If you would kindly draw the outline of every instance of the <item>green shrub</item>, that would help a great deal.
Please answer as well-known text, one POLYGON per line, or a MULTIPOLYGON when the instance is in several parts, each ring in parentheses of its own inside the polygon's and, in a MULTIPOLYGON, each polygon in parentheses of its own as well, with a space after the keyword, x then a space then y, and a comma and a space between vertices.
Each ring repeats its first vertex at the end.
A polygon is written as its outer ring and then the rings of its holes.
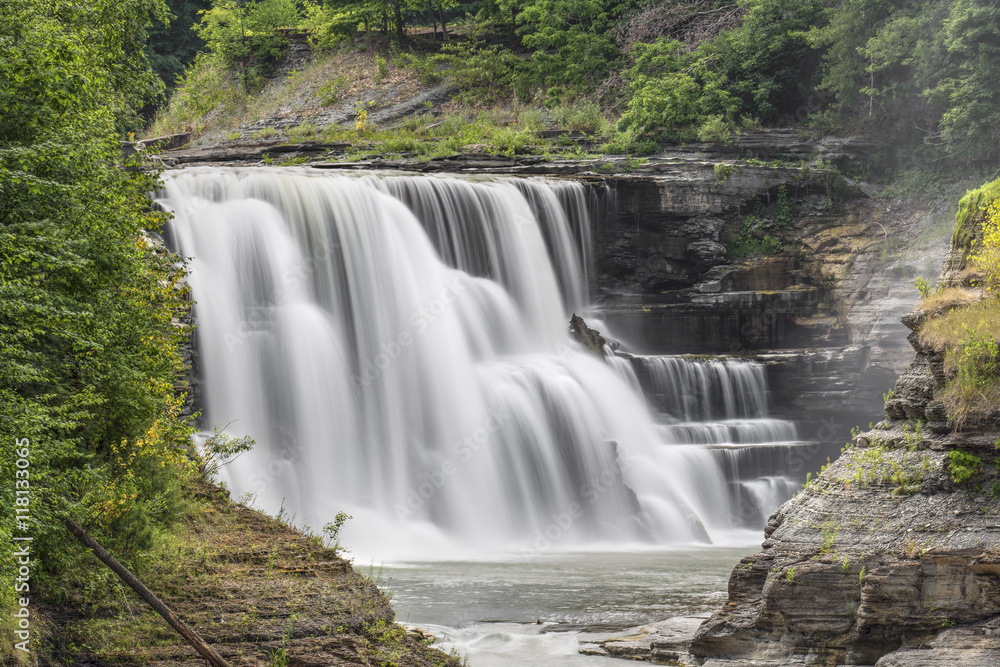
POLYGON ((732 138, 736 128, 735 122, 726 119, 721 115, 712 115, 705 120, 698 129, 696 136, 699 142, 703 142, 722 143, 727 145, 732 143, 732 138))
POLYGON ((377 54, 374 56, 374 60, 376 67, 376 74, 374 78, 376 82, 378 82, 384 79, 388 76, 388 66, 386 60, 381 55, 377 54))
POLYGON ((554 107, 551 111, 551 116, 556 125, 561 129, 577 131, 596 132, 604 129, 609 124, 603 117, 599 106, 593 102, 586 102, 579 104, 565 104, 554 107))
POLYGON ((624 131, 615 131, 612 136, 611 140, 600 147, 601 153, 612 155, 630 155, 643 156, 655 154, 659 149, 659 144, 655 141, 650 139, 638 137, 635 132, 629 130, 624 131))
POLYGON ((508 99, 518 90, 523 89, 524 66, 521 60, 511 51, 498 45, 485 46, 475 41, 444 45, 439 59, 450 66, 448 74, 452 81, 460 88, 461 92, 458 98, 463 104, 478 105, 492 104, 508 99))
POLYGON ((769 208, 762 199, 757 199, 750 213, 741 217, 739 234, 729 243, 729 254, 734 258, 742 258, 752 256, 768 256, 780 252, 783 248, 781 233, 790 223, 795 215, 795 207, 793 202, 789 200, 786 187, 780 186, 775 201, 769 208))
POLYGON ((331 106, 340 101, 343 93, 347 91, 350 86, 350 80, 345 76, 339 76, 334 79, 326 82, 318 87, 317 92, 317 99, 322 106, 331 106))
POLYGON ((716 163, 713 167, 715 175, 715 179, 717 183, 723 183, 727 182, 734 171, 734 167, 732 164, 722 163, 716 163))
POLYGON ((636 44, 633 50, 634 66, 622 74, 629 83, 632 96, 617 125, 619 130, 633 130, 640 136, 651 136, 683 141, 698 138, 699 129, 704 127, 705 137, 721 134, 723 128, 732 126, 741 102, 726 89, 726 76, 716 68, 718 57, 714 55, 700 57, 686 51, 683 45, 676 41, 661 40, 651 44, 636 44))
POLYGON ((492 135, 490 142, 497 152, 510 156, 517 154, 526 152, 532 138, 531 134, 527 132, 514 130, 509 128, 501 128, 492 135))
POLYGON ((245 98, 236 79, 220 61, 210 55, 199 54, 187 69, 166 105, 158 110, 150 131, 153 136, 202 129, 195 124, 210 112, 214 111, 222 115, 234 115, 245 106, 245 98))
POLYGON ((384 139, 378 145, 379 149, 388 153, 410 153, 417 152, 420 146, 420 142, 413 136, 396 136, 384 139))
POLYGON ((995 383, 998 379, 998 345, 993 332, 981 332, 966 323, 964 336, 960 339, 958 348, 955 352, 955 360, 957 368, 957 379, 961 386, 974 390, 984 385, 995 383))
POLYGON ((317 136, 321 130, 313 123, 306 122, 287 129, 286 134, 289 139, 296 140, 309 139, 317 136))
POLYGON ((995 296, 1000 294, 1000 199, 996 199, 986 208, 982 225, 981 238, 979 246, 969 259, 972 267, 981 273, 983 283, 987 293, 991 293, 995 296))
POLYGON ((952 450, 948 454, 950 476, 952 481, 957 484, 962 483, 970 479, 973 475, 982 470, 983 466, 982 460, 977 456, 961 450, 952 450))
POLYGON ((346 553, 349 551, 344 549, 340 543, 340 534, 347 521, 353 519, 353 516, 347 514, 342 511, 336 514, 334 521, 324 525, 322 530, 326 540, 327 546, 332 549, 335 553, 346 553))
POLYGON ((406 66, 413 70, 421 84, 428 86, 434 85, 440 82, 442 77, 438 70, 441 66, 443 59, 439 56, 423 56, 412 53, 405 53, 400 56, 406 66))
POLYGON ((926 298, 930 295, 931 288, 927 281, 920 277, 915 279, 915 286, 917 290, 920 294, 922 298, 926 298))

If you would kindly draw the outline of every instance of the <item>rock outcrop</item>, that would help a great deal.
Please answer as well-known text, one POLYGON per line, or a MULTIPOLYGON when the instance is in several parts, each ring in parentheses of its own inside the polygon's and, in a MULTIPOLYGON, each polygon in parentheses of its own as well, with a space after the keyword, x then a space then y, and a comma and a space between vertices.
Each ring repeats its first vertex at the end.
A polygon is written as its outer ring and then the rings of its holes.
POLYGON ((708 618, 708 614, 675 617, 641 627, 634 635, 620 637, 581 646, 579 652, 585 655, 606 656, 636 660, 652 661, 656 664, 680 664, 693 660, 688 651, 695 633, 702 623, 708 618))
MULTIPOLYGON (((830 442, 844 443, 852 425, 878 421, 880 401, 914 354, 899 319, 912 309, 918 297, 913 278, 938 275, 945 255, 949 213, 938 206, 910 201, 870 199, 859 196, 835 204, 827 195, 826 181, 814 172, 810 179, 760 166, 726 175, 689 164, 686 177, 664 172, 646 176, 608 177, 603 181, 614 198, 613 212, 595 217, 596 284, 602 319, 613 332, 628 332, 626 346, 647 354, 741 355, 758 358, 769 366, 775 411, 804 425, 837 422, 838 429, 825 429, 830 442), (795 216, 781 233, 782 249, 768 257, 732 258, 731 249, 750 202, 776 201, 783 187, 795 216)), ((820 429, 807 426, 810 437, 820 429)))
POLYGON ((612 350, 618 347, 617 342, 610 341, 600 334, 600 332, 590 328, 583 319, 574 313, 571 318, 569 328, 570 338, 576 341, 599 357, 603 359, 605 355, 605 349, 612 350))
MULTIPOLYGON (((841 457, 770 517, 760 553, 744 559, 730 577, 728 603, 698 630, 689 650, 704 666, 813 664, 900 667, 949 664, 983 666, 1000 664, 1000 507, 995 500, 1000 493, 1000 431, 953 432, 939 394, 946 381, 943 352, 921 345, 919 331, 926 321, 925 313, 917 312, 903 317, 916 358, 899 378, 885 406, 887 419, 868 432, 856 435, 841 457), (952 458, 952 451, 979 459, 973 466, 952 458)), ((943 283, 953 283, 966 264, 954 258, 963 253, 958 233, 943 283)))
POLYGON ((863 435, 815 481, 770 518, 761 552, 743 560, 730 577, 728 604, 701 627, 690 649, 700 659, 718 658, 751 660, 760 665, 783 664, 796 660, 812 664, 912 664, 905 662, 877 662, 897 649, 920 650, 943 629, 986 622, 1000 614, 1000 510, 982 494, 969 493, 973 487, 956 488, 949 477, 946 450, 959 445, 988 457, 993 451, 991 436, 957 442, 953 436, 929 436, 901 430, 879 430, 863 435))

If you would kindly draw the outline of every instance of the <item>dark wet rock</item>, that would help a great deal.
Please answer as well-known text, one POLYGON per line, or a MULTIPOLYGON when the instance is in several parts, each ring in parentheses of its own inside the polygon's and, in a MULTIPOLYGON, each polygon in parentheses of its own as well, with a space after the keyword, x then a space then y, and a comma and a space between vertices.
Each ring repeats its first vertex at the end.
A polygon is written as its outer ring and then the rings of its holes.
POLYGON ((572 338, 601 358, 604 359, 605 349, 613 350, 618 347, 617 341, 610 341, 603 336, 597 331, 588 327, 585 321, 580 317, 574 313, 570 321, 569 332, 572 338))

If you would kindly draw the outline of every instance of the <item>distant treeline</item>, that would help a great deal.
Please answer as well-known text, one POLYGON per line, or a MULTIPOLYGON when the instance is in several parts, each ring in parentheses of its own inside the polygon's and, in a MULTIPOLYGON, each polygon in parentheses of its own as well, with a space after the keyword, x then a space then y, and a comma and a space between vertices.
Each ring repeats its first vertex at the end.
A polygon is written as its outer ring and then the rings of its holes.
POLYGON ((994 165, 1000 156, 1000 110, 1000 7, 987 0, 695 0, 656 2, 636 0, 483 0, 462 4, 452 0, 174 0, 175 23, 168 33, 154 33, 153 60, 171 73, 199 47, 236 69, 252 84, 283 52, 288 40, 281 30, 308 30, 315 47, 330 48, 356 37, 359 32, 384 32, 401 51, 417 48, 406 30, 416 26, 430 27, 442 42, 441 25, 461 21, 461 28, 450 35, 466 44, 444 48, 456 67, 482 71, 458 73, 463 81, 491 80, 489 92, 552 105, 581 98, 596 99, 619 120, 619 129, 643 137, 683 140, 710 138, 743 127, 808 125, 833 132, 872 132, 932 160, 958 158, 965 164, 994 165))

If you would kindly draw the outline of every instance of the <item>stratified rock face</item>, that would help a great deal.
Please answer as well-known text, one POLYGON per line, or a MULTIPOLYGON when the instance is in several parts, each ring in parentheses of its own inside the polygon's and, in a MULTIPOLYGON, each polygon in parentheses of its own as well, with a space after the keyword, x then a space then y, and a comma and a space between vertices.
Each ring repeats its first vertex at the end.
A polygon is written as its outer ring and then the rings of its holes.
MULTIPOLYGON (((602 181, 614 192, 614 208, 595 222, 594 234, 599 293, 612 298, 629 295, 656 295, 668 290, 691 288, 703 281, 711 269, 730 262, 725 244, 739 208, 755 197, 772 195, 782 186, 804 211, 811 211, 811 203, 824 210, 829 202, 826 195, 829 181, 835 175, 823 171, 806 173, 800 168, 724 165, 729 172, 717 173, 715 163, 689 160, 657 165, 654 172, 611 176, 602 181)), ((786 271, 771 276, 787 283, 786 271)), ((783 289, 763 284, 748 289, 783 289)))
POLYGON ((859 198, 833 207, 817 174, 810 180, 794 169, 727 165, 733 173, 690 162, 683 165, 656 165, 656 172, 609 176, 600 182, 613 196, 613 204, 595 217, 596 291, 604 324, 632 351, 648 354, 730 354, 754 356, 767 364, 775 413, 800 422, 809 436, 823 431, 822 441, 844 443, 851 426, 878 420, 883 395, 914 356, 899 318, 911 310, 919 297, 912 280, 919 275, 928 278, 938 274, 945 255, 948 213, 926 204, 859 198), (782 232, 783 249, 771 257, 734 259, 726 246, 738 233, 747 204, 753 197, 774 202, 782 186, 796 215, 782 232))
POLYGON ((861 345, 871 347, 871 363, 890 380, 878 393, 889 390, 892 379, 913 357, 898 319, 913 308, 918 296, 912 281, 917 276, 931 277, 940 271, 946 245, 943 229, 936 240, 929 238, 946 212, 908 202, 859 199, 834 207, 826 196, 822 180, 810 183, 793 169, 742 168, 720 183, 707 165, 687 164, 683 170, 604 179, 615 200, 611 210, 595 219, 596 290, 607 322, 616 331, 627 332, 645 352, 660 354, 715 354, 780 349, 861 345), (797 215, 781 234, 784 249, 771 257, 733 259, 726 245, 740 232, 740 207, 755 197, 774 200, 776 190, 784 186, 797 215))
MULTIPOLYGON (((853 439, 853 445, 799 494, 776 511, 769 521, 760 553, 743 561, 730 578, 728 604, 700 628, 689 650, 712 667, 742 660, 741 665, 836 664, 918 667, 948 664, 982 666, 1000 664, 1000 478, 1000 432, 951 433, 943 403, 935 395, 946 383, 942 351, 922 347, 918 335, 927 318, 918 311, 901 318, 917 356, 899 378, 885 405, 888 420, 853 439), (955 483, 948 454, 956 449, 979 458, 981 467, 966 466, 972 477, 955 483)), ((964 269, 954 252, 942 282, 953 284, 964 269)), ((962 241, 957 233, 954 251, 962 241)))
MULTIPOLYGON (((730 577, 728 604, 701 627, 690 649, 699 658, 749 659, 765 664, 796 659, 817 663, 870 665, 902 646, 919 646, 946 627, 978 623, 1000 615, 1000 510, 996 503, 954 487, 947 473, 945 449, 955 445, 953 436, 925 436, 911 431, 878 430, 862 435, 825 473, 770 517, 761 553, 743 560, 730 577)), ((991 434, 961 443, 989 460, 993 455, 991 434)), ((915 665, 907 656, 878 664, 915 665)))
POLYGON ((997 638, 1000 634, 1000 620, 994 619, 987 622, 977 624, 967 627, 945 630, 920 647, 900 649, 881 658, 875 667, 940 667, 944 665, 954 665, 964 667, 994 667, 1000 664, 1000 649, 997 638))
POLYGON ((942 351, 926 348, 919 343, 919 331, 925 321, 925 316, 918 312, 904 317, 902 321, 912 331, 908 338, 917 354, 910 366, 901 374, 896 383, 891 396, 886 402, 885 407, 886 416, 891 420, 923 420, 929 422, 933 430, 947 432, 947 416, 942 401, 934 399, 934 393, 945 385, 944 356, 942 351))

